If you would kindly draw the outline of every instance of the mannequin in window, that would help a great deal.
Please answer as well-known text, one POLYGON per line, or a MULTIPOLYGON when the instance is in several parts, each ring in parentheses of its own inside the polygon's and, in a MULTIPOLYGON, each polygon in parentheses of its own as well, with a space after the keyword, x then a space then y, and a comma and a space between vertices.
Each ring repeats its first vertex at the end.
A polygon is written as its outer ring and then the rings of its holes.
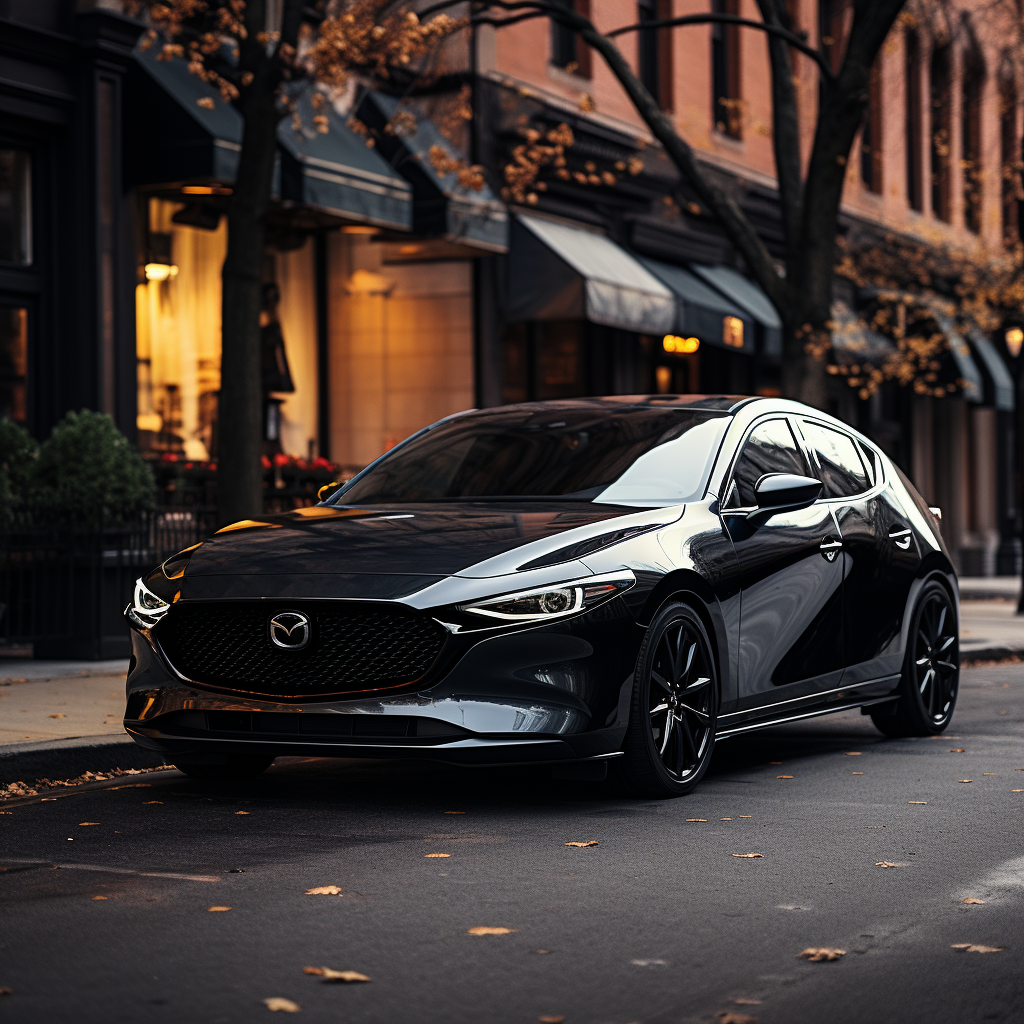
POLYGON ((278 313, 280 290, 275 282, 263 284, 260 320, 261 338, 261 373, 264 398, 264 454, 272 455, 281 452, 280 425, 282 399, 274 397, 272 393, 294 393, 295 387, 290 373, 284 339, 278 313))

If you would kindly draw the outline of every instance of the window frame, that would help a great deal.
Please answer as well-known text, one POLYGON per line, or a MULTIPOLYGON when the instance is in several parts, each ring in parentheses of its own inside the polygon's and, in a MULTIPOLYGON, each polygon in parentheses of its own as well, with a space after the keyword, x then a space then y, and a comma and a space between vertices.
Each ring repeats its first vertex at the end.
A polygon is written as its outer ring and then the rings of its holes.
POLYGON ((806 421, 822 428, 831 430, 848 438, 852 443, 860 461, 869 485, 866 489, 853 495, 833 496, 824 494, 816 500, 815 504, 824 504, 829 503, 844 504, 865 499, 881 491, 886 483, 885 465, 878 450, 864 439, 838 425, 810 415, 799 415, 793 417, 795 421, 794 426, 805 449, 805 453, 824 488, 822 469, 816 450, 801 429, 802 422, 806 421), (875 473, 865 463, 862 448, 866 448, 875 457, 875 473))
POLYGON ((734 482, 735 471, 750 436, 759 427, 772 420, 782 420, 788 424, 798 449, 803 456, 809 472, 813 472, 816 464, 809 459, 806 440, 796 428, 794 414, 787 412, 769 412, 758 418, 746 429, 736 447, 725 475, 722 489, 722 495, 719 499, 720 515, 746 514, 759 506, 745 506, 734 508, 726 508, 725 504, 734 482))

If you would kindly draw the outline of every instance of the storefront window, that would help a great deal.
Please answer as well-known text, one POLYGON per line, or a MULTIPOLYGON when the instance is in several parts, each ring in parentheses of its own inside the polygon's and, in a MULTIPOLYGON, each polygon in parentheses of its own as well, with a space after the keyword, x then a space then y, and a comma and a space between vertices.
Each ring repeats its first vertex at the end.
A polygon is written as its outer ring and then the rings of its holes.
MULTIPOLYGON (((150 201, 148 238, 145 251, 140 254, 141 280, 136 292, 138 409, 137 428, 142 453, 200 462, 217 459, 221 344, 221 269, 226 253, 227 233, 224 221, 211 218, 206 229, 174 221, 183 204, 157 198, 150 201)), ((265 453, 310 457, 316 446, 317 427, 316 328, 312 242, 286 252, 267 252, 261 328, 264 350, 265 453)))
POLYGON ((25 425, 27 418, 27 399, 26 390, 28 351, 28 312, 26 308, 0 305, 0 419, 8 418, 25 425))
POLYGON ((32 263, 31 228, 31 164, 29 154, 21 150, 0 148, 0 263, 28 266, 32 263))

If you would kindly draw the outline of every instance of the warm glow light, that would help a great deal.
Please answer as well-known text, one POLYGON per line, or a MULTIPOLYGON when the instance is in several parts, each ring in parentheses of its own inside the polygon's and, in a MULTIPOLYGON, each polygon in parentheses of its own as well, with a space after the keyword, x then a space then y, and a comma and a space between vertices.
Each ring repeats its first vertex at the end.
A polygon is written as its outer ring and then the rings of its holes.
POLYGON ((162 418, 159 414, 155 413, 145 413, 137 415, 137 430, 142 431, 160 432, 163 425, 162 418))
POLYGON ((342 234, 355 235, 376 235, 380 233, 380 229, 372 226, 364 225, 346 225, 341 228, 342 234))
POLYGON ((182 186, 181 193, 189 195, 232 195, 232 189, 227 187, 217 185, 211 186, 200 186, 182 186))
POLYGON ((1016 358, 1020 355, 1022 347, 1024 343, 1024 331, 1020 328, 1010 328, 1005 333, 1005 341, 1008 351, 1012 357, 1016 358))
POLYGON ((178 266, 159 263, 149 263, 145 265, 145 273, 147 280, 160 282, 165 281, 176 276, 178 272, 178 266))
POLYGON ((744 325, 742 320, 736 317, 730 316, 723 317, 723 341, 725 345, 737 348, 742 348, 744 344, 744 325))
POLYGON ((685 354, 690 354, 695 352, 699 349, 700 343, 699 339, 695 337, 689 337, 685 338, 673 335, 666 335, 663 339, 663 347, 666 352, 685 354))

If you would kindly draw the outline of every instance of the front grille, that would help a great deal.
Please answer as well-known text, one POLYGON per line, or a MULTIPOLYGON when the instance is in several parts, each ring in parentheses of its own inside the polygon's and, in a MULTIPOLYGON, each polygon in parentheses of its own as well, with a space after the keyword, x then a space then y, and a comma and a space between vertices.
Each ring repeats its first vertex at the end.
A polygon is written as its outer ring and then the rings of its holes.
POLYGON ((443 627, 428 617, 406 610, 361 603, 337 602, 206 602, 174 606, 153 632, 175 669, 188 678, 213 687, 259 695, 304 697, 377 690, 409 684, 422 677, 437 658, 447 634, 443 627), (311 639, 302 650, 283 650, 270 639, 270 618, 287 610, 303 612, 311 622, 311 639))

